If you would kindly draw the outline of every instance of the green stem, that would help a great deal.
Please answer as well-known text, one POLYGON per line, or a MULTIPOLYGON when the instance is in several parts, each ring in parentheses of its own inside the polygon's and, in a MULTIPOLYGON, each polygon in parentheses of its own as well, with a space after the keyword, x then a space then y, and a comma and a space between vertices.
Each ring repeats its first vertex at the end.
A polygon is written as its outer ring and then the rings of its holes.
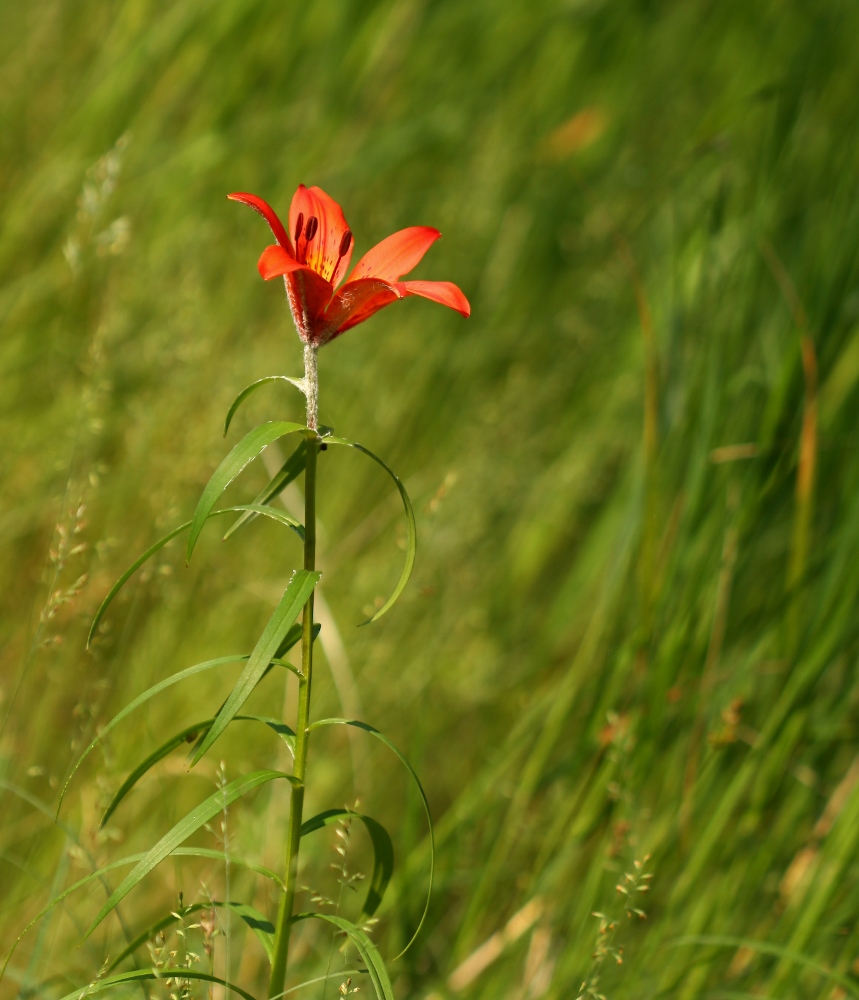
MULTIPOLYGON (((279 901, 268 996, 272 998, 281 996, 285 989, 286 973, 295 894, 304 799, 305 778, 308 744, 308 730, 312 672, 313 621, 313 594, 304 607, 302 625, 302 676, 299 681, 298 711, 296 728, 295 757, 293 773, 299 782, 291 787, 291 804, 287 833, 285 882, 286 888, 279 901)), ((308 435, 306 454, 305 485, 305 520, 304 569, 315 570, 316 530, 316 478, 319 438, 308 435)), ((315 431, 317 390, 316 377, 316 351, 308 346, 305 350, 305 380, 313 384, 308 386, 308 426, 315 431)))

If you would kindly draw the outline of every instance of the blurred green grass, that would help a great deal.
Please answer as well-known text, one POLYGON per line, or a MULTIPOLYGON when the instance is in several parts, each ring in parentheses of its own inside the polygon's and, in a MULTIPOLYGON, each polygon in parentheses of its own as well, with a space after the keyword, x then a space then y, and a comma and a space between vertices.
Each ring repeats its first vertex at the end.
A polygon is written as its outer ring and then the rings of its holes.
MULTIPOLYGON (((157 739, 197 718, 201 692, 181 689, 139 716, 77 780, 63 814, 78 847, 33 802, 52 804, 77 748, 144 686, 197 660, 250 648, 299 552, 276 525, 254 525, 241 544, 205 541, 187 570, 178 545, 133 584, 93 655, 82 651, 88 621, 115 576, 159 533, 185 517, 224 450, 220 421, 237 390, 264 373, 298 374, 301 354, 279 289, 259 282, 254 263, 268 236, 260 220, 224 199, 229 190, 254 190, 284 211, 297 182, 319 183, 343 204, 361 252, 399 226, 430 223, 445 232, 417 276, 456 280, 473 301, 469 322, 415 299, 388 310, 321 353, 321 419, 381 454, 404 478, 419 511, 417 572, 400 606, 373 629, 354 630, 364 607, 391 588, 401 560, 397 499, 359 456, 326 454, 321 471, 324 589, 346 646, 318 688, 319 715, 356 710, 402 745, 424 779, 439 826, 439 878, 425 937, 395 971, 398 996, 574 997, 589 971, 599 912, 616 906, 614 886, 635 858, 652 852, 648 920, 623 926, 624 964, 603 971, 602 992, 618 997, 843 997, 859 954, 857 708, 859 261, 858 8, 841 0, 762 2, 347 0, 335 3, 38 0, 0 4, 0 287, 2 684, 0 914, 4 947, 51 893, 88 866, 147 846, 210 788, 214 770, 180 780, 182 765, 165 766, 98 835, 96 806, 157 739), (49 554, 82 499, 86 548, 58 570, 49 554), (799 436, 816 413, 814 497, 798 504, 799 436), (793 289, 804 313, 817 367, 817 394, 804 374, 793 289), (80 590, 39 627, 42 608, 86 573, 80 590), (125 135, 118 161, 90 169, 125 135), (768 942, 786 953, 739 947, 734 939, 768 942), (795 527, 810 518, 806 557, 795 527), (78 203, 85 184, 105 198, 78 203)), ((388 954, 418 921, 427 853, 418 803, 376 751, 326 736, 311 751, 319 807, 362 798, 393 830, 401 873, 378 935, 388 954)), ((42 926, 16 956, 12 975, 51 996, 88 981, 120 938, 74 947, 97 906, 86 894, 42 926)), ((122 916, 133 928, 223 880, 219 870, 177 860, 129 899, 122 916)), ((263 826, 264 795, 229 817, 236 847, 279 867, 276 825, 286 801, 275 791, 263 826)), ((245 731, 223 742, 228 774, 275 761, 271 742, 245 731)), ((273 389, 249 405, 231 439, 256 419, 298 416, 298 400, 273 389)), ((258 984, 258 953, 233 928, 233 973, 258 984)), ((306 936, 301 970, 316 975, 330 958, 324 939, 306 936)), ((250 498, 266 477, 254 468, 233 495, 250 498)), ((217 705, 226 680, 211 678, 204 714, 217 705)), ((314 859, 323 882, 329 848, 322 838, 314 859)), ((233 873, 232 893, 254 893, 251 881, 233 873)), ((285 694, 271 686, 259 696, 278 706, 285 694)))

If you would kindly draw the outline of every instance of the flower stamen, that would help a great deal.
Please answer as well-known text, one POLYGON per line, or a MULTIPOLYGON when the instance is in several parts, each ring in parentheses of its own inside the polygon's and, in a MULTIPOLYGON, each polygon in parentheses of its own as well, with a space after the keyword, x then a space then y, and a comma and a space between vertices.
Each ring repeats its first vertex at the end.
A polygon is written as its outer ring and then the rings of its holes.
POLYGON ((311 216, 307 222, 305 230, 305 240, 309 243, 314 237, 318 229, 318 220, 315 216, 311 216))

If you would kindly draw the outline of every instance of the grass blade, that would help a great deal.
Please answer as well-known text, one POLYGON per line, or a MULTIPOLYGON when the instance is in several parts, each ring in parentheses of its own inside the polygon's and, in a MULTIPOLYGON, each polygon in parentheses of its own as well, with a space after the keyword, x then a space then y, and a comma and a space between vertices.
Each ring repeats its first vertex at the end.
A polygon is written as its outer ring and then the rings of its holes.
POLYGON ((210 479, 203 491, 191 522, 186 557, 186 561, 190 559, 204 524, 218 499, 227 487, 253 459, 257 457, 265 447, 282 437, 292 433, 307 430, 304 426, 296 423, 279 421, 270 421, 249 432, 226 456, 210 479))
POLYGON ((222 811, 225 807, 250 791, 274 779, 282 778, 294 783, 296 779, 282 772, 266 770, 253 772, 237 779, 215 792, 179 821, 139 862, 120 884, 100 910, 84 937, 85 940, 104 919, 139 882, 189 837, 222 811))
POLYGON ((372 916, 380 905, 393 873, 394 863, 393 845, 387 830, 377 821, 371 817, 346 809, 330 809, 309 819, 302 824, 301 833, 302 837, 337 821, 343 817, 353 817, 362 821, 370 837, 374 853, 374 866, 363 908, 359 917, 359 922, 372 916))
POLYGON ((402 593, 410 577, 414 565, 416 553, 416 526, 413 508, 409 497, 401 480, 390 468, 385 462, 362 445, 344 439, 326 435, 324 443, 346 446, 361 452, 369 457, 384 469, 393 480, 402 499, 407 521, 407 544, 405 564, 394 591, 384 605, 371 617, 361 624, 366 625, 379 619, 394 605, 402 593))
MULTIPOLYGON (((189 726, 172 736, 144 759, 129 775, 115 794, 101 820, 100 829, 104 826, 122 801, 144 775, 157 763, 183 744, 192 743, 209 729, 215 720, 210 718, 189 726)), ((294 734, 289 727, 275 719, 256 715, 237 715, 233 721, 255 721, 267 725, 281 737, 294 755, 294 734)))
POLYGON ((146 969, 134 970, 98 980, 83 988, 79 987, 60 1000, 77 1000, 103 991, 122 984, 150 980, 160 980, 169 978, 192 979, 219 984, 247 1000, 256 1000, 253 996, 241 988, 218 977, 207 973, 185 968, 162 969, 156 970, 150 968, 146 969))
POLYGON ((394 753, 404 766, 412 779, 419 793, 424 809, 428 825, 430 841, 430 861, 429 882, 426 900, 418 926, 411 938, 399 954, 395 957, 395 961, 407 952, 419 935, 428 914, 434 878, 435 856, 434 830, 428 801, 419 777, 408 760, 402 753, 383 733, 371 726, 358 720, 351 720, 336 718, 330 718, 317 721, 309 726, 309 731, 329 725, 345 725, 354 727, 366 732, 378 739, 394 753))
POLYGON ((293 923, 308 919, 319 919, 332 924, 347 935, 355 947, 366 966, 378 1000, 394 1000, 392 987, 386 968, 377 948, 367 934, 350 921, 337 915, 314 912, 296 914, 292 919, 293 923))
MULTIPOLYGON (((151 546, 121 575, 102 602, 92 622, 87 639, 88 648, 105 613, 117 594, 125 584, 143 564, 181 533, 191 527, 193 521, 188 521, 173 529, 151 546)), ((303 541, 304 527, 296 520, 284 512, 274 508, 256 504, 240 505, 209 512, 206 519, 234 512, 243 512, 243 516, 254 516, 261 514, 272 518, 292 528, 303 541)))
POLYGON ((242 403, 252 394, 258 389, 264 385, 276 381, 284 381, 298 388, 303 394, 302 381, 285 376, 279 375, 273 375, 264 377, 252 383, 243 389, 234 400, 229 409, 225 420, 224 433, 224 437, 228 433, 228 429, 235 414, 242 403))
MULTIPOLYGON (((192 904, 182 910, 182 917, 214 907, 221 908, 229 908, 237 913, 258 938, 266 952, 269 962, 271 962, 273 925, 266 917, 248 903, 213 901, 192 904)), ((123 961, 165 929, 178 921, 178 915, 172 912, 149 927, 130 942, 110 965, 107 971, 111 972, 123 961)), ((223 860, 223 853, 212 851, 215 856, 223 860)))
POLYGON ((307 601, 321 576, 319 572, 300 570, 294 573, 277 607, 268 622, 232 692, 218 714, 201 745, 195 750, 191 762, 192 766, 197 763, 218 738, 241 708, 263 675, 276 652, 307 601))
MULTIPOLYGON (((253 501, 253 505, 267 505, 273 500, 292 482, 305 470, 306 441, 302 440, 297 447, 266 486, 253 501)), ((256 518, 257 514, 252 512, 246 512, 232 524, 223 537, 225 541, 242 527, 256 518)))

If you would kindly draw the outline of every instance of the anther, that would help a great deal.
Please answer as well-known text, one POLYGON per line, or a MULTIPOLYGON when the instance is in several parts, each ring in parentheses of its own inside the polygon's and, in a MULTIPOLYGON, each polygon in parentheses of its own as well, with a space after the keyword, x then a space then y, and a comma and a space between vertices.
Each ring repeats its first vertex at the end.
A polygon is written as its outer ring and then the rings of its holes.
POLYGON ((296 224, 294 236, 294 242, 297 244, 301 236, 303 228, 304 218, 303 213, 299 213, 296 224))
POLYGON ((318 220, 315 216, 311 216, 307 222, 305 230, 305 238, 308 242, 312 240, 318 229, 318 220))
POLYGON ((353 236, 352 232, 347 230, 342 237, 339 249, 339 257, 342 258, 348 251, 351 245, 353 236))

